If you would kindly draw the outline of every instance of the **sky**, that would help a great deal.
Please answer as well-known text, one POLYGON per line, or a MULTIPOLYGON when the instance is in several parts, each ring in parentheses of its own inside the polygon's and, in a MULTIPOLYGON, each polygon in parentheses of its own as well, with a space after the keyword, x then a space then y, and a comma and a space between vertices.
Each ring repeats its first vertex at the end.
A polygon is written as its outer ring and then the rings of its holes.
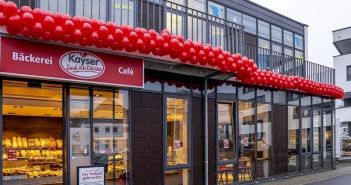
POLYGON ((298 21, 308 25, 308 59, 309 61, 331 67, 333 66, 333 57, 339 54, 332 43, 333 42, 332 31, 338 29, 351 26, 351 0, 252 0, 252 1, 268 8, 279 13, 298 21))

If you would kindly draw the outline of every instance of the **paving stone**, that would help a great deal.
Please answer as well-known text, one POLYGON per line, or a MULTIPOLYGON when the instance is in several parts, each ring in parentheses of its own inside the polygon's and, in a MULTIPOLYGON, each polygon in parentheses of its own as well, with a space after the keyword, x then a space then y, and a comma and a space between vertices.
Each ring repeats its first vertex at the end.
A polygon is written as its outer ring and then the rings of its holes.
POLYGON ((279 179, 267 182, 261 183, 259 184, 266 185, 303 185, 311 183, 329 179, 348 174, 351 174, 351 163, 341 163, 336 166, 336 169, 307 174, 305 175, 279 179))

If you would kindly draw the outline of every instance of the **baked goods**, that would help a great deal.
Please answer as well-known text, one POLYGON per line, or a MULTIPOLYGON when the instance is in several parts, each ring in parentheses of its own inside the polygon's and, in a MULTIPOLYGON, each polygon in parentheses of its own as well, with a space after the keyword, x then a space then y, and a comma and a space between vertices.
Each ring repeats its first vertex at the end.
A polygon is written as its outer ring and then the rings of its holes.
POLYGON ((35 147, 40 147, 41 145, 40 139, 36 138, 35 139, 35 147))
POLYGON ((35 147, 35 139, 28 139, 28 147, 33 148, 31 147, 35 147))
POLYGON ((17 142, 18 148, 23 148, 22 140, 21 137, 18 137, 16 138, 17 142))
POLYGON ((12 146, 11 140, 9 139, 5 139, 4 146, 6 148, 11 148, 12 146))
POLYGON ((25 148, 29 147, 28 146, 27 138, 24 137, 20 140, 22 140, 23 147, 25 148))
POLYGON ((17 148, 18 146, 17 142, 17 138, 15 137, 13 137, 12 140, 12 146, 13 148, 17 148))

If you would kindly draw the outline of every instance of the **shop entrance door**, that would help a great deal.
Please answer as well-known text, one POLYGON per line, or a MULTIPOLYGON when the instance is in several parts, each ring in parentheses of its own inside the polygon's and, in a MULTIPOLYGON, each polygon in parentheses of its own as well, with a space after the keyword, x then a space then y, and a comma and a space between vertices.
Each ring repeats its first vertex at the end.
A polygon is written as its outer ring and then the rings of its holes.
POLYGON ((3 80, 2 87, 2 116, 3 120, 2 125, 2 139, 3 143, 2 148, 2 164, 3 180, 0 184, 9 185, 30 184, 28 185, 47 184, 63 184, 63 148, 62 144, 63 136, 63 119, 62 104, 63 96, 62 85, 58 84, 44 83, 33 81, 25 81, 3 80))
POLYGON ((129 119, 128 115, 129 107, 129 94, 127 90, 107 89, 98 89, 90 87, 78 86, 73 86, 69 88, 69 98, 70 140, 70 157, 69 161, 70 169, 70 179, 71 185, 77 184, 77 167, 82 166, 105 166, 105 176, 107 185, 120 184, 127 184, 129 164, 129 119))

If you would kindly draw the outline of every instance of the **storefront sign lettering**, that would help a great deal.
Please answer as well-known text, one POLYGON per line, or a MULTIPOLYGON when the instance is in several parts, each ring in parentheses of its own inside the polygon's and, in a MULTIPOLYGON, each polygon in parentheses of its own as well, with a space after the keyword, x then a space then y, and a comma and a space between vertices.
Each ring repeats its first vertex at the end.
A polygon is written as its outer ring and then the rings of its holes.
POLYGON ((32 54, 26 55, 24 53, 12 52, 12 58, 14 61, 29 62, 41 64, 46 64, 51 65, 52 63, 52 57, 41 57, 33 56, 32 54))
POLYGON ((102 53, 74 49, 67 47, 53 45, 5 37, 1 37, 1 52, 0 75, 7 76, 26 77, 24 78, 43 79, 64 82, 69 82, 91 84, 109 86, 119 86, 143 88, 144 84, 144 65, 142 60, 138 59, 125 57, 102 53))
POLYGON ((88 167, 78 167, 78 185, 84 185, 91 184, 100 185, 104 185, 105 183, 105 170, 103 166, 92 166, 88 167))
POLYGON ((65 53, 60 59, 60 65, 63 70, 68 74, 78 78, 87 79, 91 79, 96 78, 103 74, 105 70, 105 65, 101 59, 95 55, 91 53, 82 51, 72 51, 65 53))

